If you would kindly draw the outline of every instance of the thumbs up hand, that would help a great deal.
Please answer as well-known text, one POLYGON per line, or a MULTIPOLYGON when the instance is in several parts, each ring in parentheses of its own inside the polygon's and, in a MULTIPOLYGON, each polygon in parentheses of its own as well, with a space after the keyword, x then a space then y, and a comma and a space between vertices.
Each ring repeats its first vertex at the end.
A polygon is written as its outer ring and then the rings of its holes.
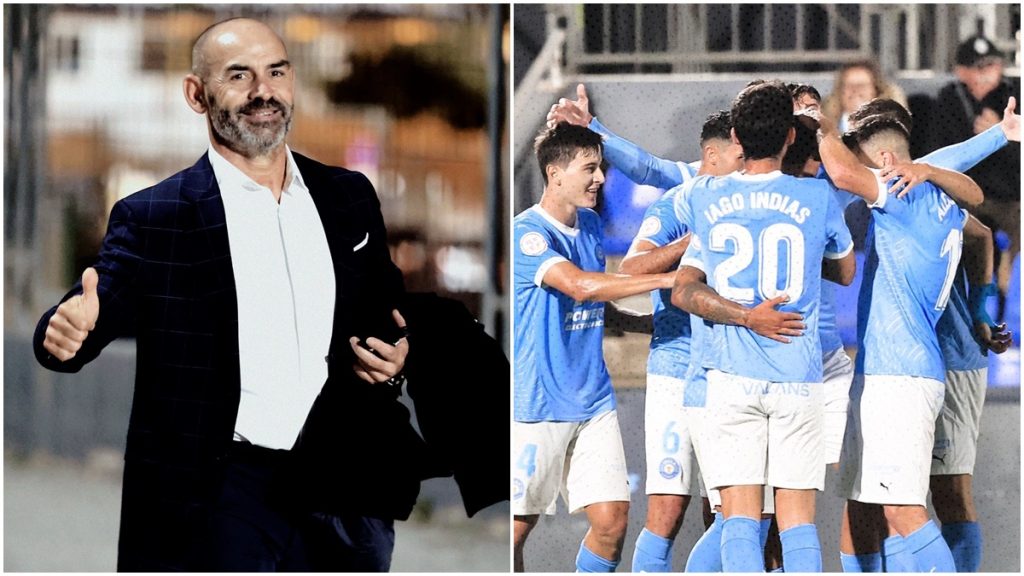
POLYGON ((95 327, 99 314, 99 300, 97 291, 98 273, 91 267, 85 270, 82 277, 83 293, 67 300, 59 306, 55 314, 50 318, 43 344, 44 348, 53 356, 63 362, 69 360, 75 356, 89 334, 95 327))

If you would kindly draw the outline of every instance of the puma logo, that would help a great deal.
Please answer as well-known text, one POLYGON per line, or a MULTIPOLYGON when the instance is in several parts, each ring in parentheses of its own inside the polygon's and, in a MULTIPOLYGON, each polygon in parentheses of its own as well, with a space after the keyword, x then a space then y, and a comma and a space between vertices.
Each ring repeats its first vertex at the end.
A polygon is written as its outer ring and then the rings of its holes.
POLYGON ((937 460, 944 465, 945 463, 944 461, 945 455, 941 456, 937 456, 933 454, 932 457, 932 459, 937 460))
POLYGON ((881 487, 887 490, 887 493, 889 490, 889 486, 886 485, 886 484, 879 482, 881 483, 879 483, 881 487))

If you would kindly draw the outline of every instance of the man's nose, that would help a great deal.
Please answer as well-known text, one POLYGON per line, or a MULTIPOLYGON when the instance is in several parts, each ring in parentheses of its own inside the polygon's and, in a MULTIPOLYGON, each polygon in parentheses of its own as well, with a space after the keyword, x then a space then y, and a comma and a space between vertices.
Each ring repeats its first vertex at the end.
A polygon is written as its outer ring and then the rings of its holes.
POLYGON ((266 99, 273 95, 273 90, 267 78, 261 75, 255 77, 250 92, 250 98, 260 97, 266 99))
POLYGON ((605 180, 605 176, 603 172, 600 168, 597 168, 594 175, 594 181, 598 184, 602 184, 605 180))

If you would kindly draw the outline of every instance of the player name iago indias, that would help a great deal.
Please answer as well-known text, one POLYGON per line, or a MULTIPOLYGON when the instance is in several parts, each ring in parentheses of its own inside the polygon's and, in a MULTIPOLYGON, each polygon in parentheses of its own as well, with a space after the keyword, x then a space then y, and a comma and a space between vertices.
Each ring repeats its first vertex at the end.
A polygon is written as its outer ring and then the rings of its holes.
POLYGON ((793 200, 787 195, 776 192, 759 192, 750 192, 747 196, 737 193, 719 198, 716 204, 711 204, 704 214, 710 224, 714 224, 719 218, 735 211, 747 208, 754 209, 768 209, 778 211, 789 216, 798 223, 802 224, 811 213, 810 208, 801 206, 799 200, 793 200))
POLYGON ((564 317, 564 331, 572 331, 598 327, 602 327, 604 323, 604 304, 601 302, 599 306, 591 308, 576 308, 566 313, 564 317))

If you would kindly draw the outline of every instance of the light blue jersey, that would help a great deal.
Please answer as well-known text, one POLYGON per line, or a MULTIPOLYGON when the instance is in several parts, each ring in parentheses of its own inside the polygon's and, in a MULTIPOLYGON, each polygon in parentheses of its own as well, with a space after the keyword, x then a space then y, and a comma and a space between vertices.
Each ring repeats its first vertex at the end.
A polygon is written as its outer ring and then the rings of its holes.
POLYGON ((626 175, 629 179, 638 184, 648 185, 663 189, 669 189, 679 185, 696 175, 699 163, 674 162, 654 156, 632 142, 613 133, 601 124, 597 119, 593 118, 588 126, 590 130, 603 136, 603 157, 613 166, 626 175))
POLYGON ((961 255, 963 231, 966 215, 943 191, 926 181, 901 200, 888 194, 886 185, 880 186, 878 199, 871 207, 872 218, 868 228, 864 277, 859 296, 858 317, 858 353, 856 359, 856 373, 871 375, 902 375, 944 380, 945 368, 935 329, 939 318, 947 306, 961 255))
POLYGON ((947 307, 939 319, 936 330, 946 369, 956 371, 977 370, 988 367, 987 350, 975 338, 972 318, 968 304, 968 282, 961 262, 955 276, 947 307))
MULTIPOLYGON (((711 323, 696 315, 688 315, 690 320, 690 361, 685 376, 687 385, 684 391, 683 407, 705 407, 707 390, 706 369, 703 361, 706 344, 711 336, 711 323)), ((704 264, 698 242, 689 244, 680 262, 680 267, 689 266, 705 271, 704 264)))
POLYGON ((706 352, 704 366, 731 374, 775 382, 822 382, 822 351, 818 333, 818 318, 822 258, 842 258, 852 250, 853 244, 829 182, 817 179, 797 178, 775 171, 767 174, 751 175, 733 174, 719 178, 699 177, 684 184, 676 198, 675 209, 681 222, 691 228, 701 249, 709 284, 722 296, 745 306, 754 306, 785 291, 791 299, 779 309, 801 313, 807 326, 804 334, 785 344, 761 336, 743 327, 715 324, 706 352))
MULTIPOLYGON (((842 348, 843 344, 837 324, 836 317, 836 292, 838 285, 828 280, 823 279, 821 285, 821 297, 819 315, 819 335, 823 353, 827 353, 842 348)), ((822 165, 819 169, 816 178, 827 180, 833 187, 833 193, 841 211, 845 212, 847 207, 860 198, 842 189, 835 188, 822 165)))
POLYGON ((559 421, 583 421, 615 408, 615 399, 603 357, 602 345, 605 307, 604 302, 579 302, 543 283, 544 274, 555 264, 567 261, 586 272, 605 272, 600 216, 590 209, 578 209, 576 227, 570 228, 557 221, 539 206, 535 205, 517 216, 514 221, 515 358, 514 417, 517 422, 559 421))
MULTIPOLYGON (((689 315, 671 303, 671 289, 659 289, 651 292, 654 330, 651 341, 646 373, 683 379, 690 360, 690 326, 689 315)), ((634 241, 644 240, 660 247, 683 239, 690 231, 678 221, 673 207, 675 191, 668 191, 645 211, 640 229, 634 241)))

